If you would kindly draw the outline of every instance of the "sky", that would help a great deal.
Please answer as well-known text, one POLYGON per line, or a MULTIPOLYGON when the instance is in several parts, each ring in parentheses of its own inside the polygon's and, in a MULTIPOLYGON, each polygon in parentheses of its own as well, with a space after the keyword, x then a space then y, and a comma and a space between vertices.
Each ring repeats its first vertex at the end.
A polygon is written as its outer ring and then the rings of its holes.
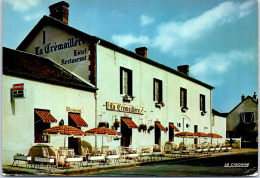
MULTIPOLYGON (((177 70, 177 65, 184 65, 188 64, 190 67, 190 76, 210 85, 214 87, 212 94, 212 107, 220 112, 230 112, 241 100, 241 94, 252 96, 254 92, 258 92, 258 4, 257 0, 187 0, 65 0, 70 4, 69 11, 69 25, 88 34, 99 37, 134 52, 135 48, 145 46, 148 48, 148 58, 177 70)), ((16 49, 22 41, 44 15, 49 15, 49 6, 60 1, 54 0, 2 0, 2 45, 9 48, 16 49)))

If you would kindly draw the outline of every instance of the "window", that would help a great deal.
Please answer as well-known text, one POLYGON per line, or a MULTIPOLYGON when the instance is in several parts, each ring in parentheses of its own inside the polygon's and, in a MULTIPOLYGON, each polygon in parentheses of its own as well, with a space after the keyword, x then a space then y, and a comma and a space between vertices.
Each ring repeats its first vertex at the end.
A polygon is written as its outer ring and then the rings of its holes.
POLYGON ((254 123, 254 112, 243 112, 241 113, 240 114, 240 118, 241 122, 246 123, 254 123))
POLYGON ((153 92, 154 90, 153 100, 158 102, 162 102, 163 101, 162 86, 162 81, 157 79, 154 79, 154 87, 153 92))
POLYGON ((200 94, 200 111, 205 111, 205 95, 200 94))
POLYGON ((45 114, 51 112, 48 110, 36 110, 35 108, 34 119, 34 142, 37 143, 49 143, 50 141, 48 135, 44 135, 43 132, 46 129, 50 128, 50 122, 46 122, 47 120, 48 119, 43 117, 52 117, 45 114), (41 114, 42 113, 44 114, 41 114))
POLYGON ((125 95, 132 96, 132 70, 127 69, 122 67, 120 67, 120 94, 125 95))
POLYGON ((183 88, 180 88, 180 107, 187 108, 187 90, 183 88))

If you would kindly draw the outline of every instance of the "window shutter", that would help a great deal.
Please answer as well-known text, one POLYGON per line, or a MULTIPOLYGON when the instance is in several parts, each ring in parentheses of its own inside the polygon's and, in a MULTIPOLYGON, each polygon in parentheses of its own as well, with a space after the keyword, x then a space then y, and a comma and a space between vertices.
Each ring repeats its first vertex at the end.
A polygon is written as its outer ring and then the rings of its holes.
POLYGON ((160 81, 159 84, 159 100, 162 101, 163 101, 163 92, 162 81, 160 81))
POLYGON ((187 107, 187 90, 184 90, 184 106, 187 107))
POLYGON ((155 101, 155 79, 153 79, 153 101, 155 101))
POLYGON ((123 78, 122 80, 123 75, 123 71, 121 67, 120 68, 120 94, 124 93, 123 92, 123 88, 122 86, 123 84, 123 80, 122 82, 123 78))
POLYGON ((129 70, 128 73, 129 77, 128 75, 128 95, 133 96, 133 91, 132 93, 133 89, 132 85, 133 87, 132 82, 133 84, 132 75, 132 70, 129 70))

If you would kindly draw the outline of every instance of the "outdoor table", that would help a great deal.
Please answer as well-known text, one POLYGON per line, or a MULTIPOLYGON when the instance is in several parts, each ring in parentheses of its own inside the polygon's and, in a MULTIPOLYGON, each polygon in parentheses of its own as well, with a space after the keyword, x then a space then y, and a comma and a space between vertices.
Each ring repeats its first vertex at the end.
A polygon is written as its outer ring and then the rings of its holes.
POLYGON ((120 160, 120 155, 106 155, 106 158, 105 158, 107 161, 114 160, 114 163, 116 161, 120 164, 119 158, 120 160))
POLYGON ((26 168, 28 166, 28 162, 32 161, 31 160, 31 156, 22 156, 16 155, 12 158, 14 159, 13 162, 12 166, 14 166, 15 162, 17 167, 19 163, 19 161, 25 161, 26 163, 26 168))
POLYGON ((144 158, 147 157, 147 161, 148 161, 150 157, 151 160, 152 155, 153 154, 149 153, 143 152, 145 153, 140 153, 139 157, 140 155, 140 160, 143 156, 144 158))
POLYGON ((95 156, 88 156, 87 159, 87 165, 88 167, 88 163, 91 162, 93 163, 94 161, 98 161, 100 164, 103 160, 105 163, 105 155, 99 155, 95 156))
POLYGON ((153 157, 161 157, 162 160, 162 152, 152 152, 151 161, 153 157))
POLYGON ((54 164, 55 160, 54 162, 55 159, 53 158, 49 158, 35 157, 35 162, 37 166, 38 164, 40 169, 40 165, 45 163, 46 165, 47 163, 47 169, 48 167, 50 171, 52 167, 54 170, 54 164))
POLYGON ((74 157, 70 158, 67 158, 65 159, 65 163, 76 163, 77 162, 78 163, 78 167, 83 166, 83 157, 74 157))
POLYGON ((139 154, 135 153, 129 153, 131 154, 126 154, 126 160, 133 160, 138 158, 139 156, 139 154))

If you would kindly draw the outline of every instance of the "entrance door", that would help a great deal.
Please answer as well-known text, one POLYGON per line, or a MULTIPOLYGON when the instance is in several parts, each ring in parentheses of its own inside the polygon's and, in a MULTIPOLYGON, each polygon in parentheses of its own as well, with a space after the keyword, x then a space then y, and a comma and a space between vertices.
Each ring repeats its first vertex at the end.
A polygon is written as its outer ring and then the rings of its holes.
POLYGON ((74 149, 74 151, 76 155, 80 155, 81 153, 81 148, 80 150, 81 146, 81 140, 82 139, 78 138, 69 137, 68 140, 68 148, 73 149, 74 149))
POLYGON ((159 127, 155 124, 155 144, 161 145, 161 131, 159 127))
MULTIPOLYGON (((198 132, 198 125, 194 125, 194 133, 198 132)), ((194 138, 194 144, 198 144, 198 138, 194 138)))
POLYGON ((174 141, 174 130, 169 124, 169 141, 172 142, 174 141))
POLYGON ((132 144, 132 130, 133 129, 129 128, 128 127, 121 119, 121 136, 122 134, 121 141, 121 146, 128 147, 132 144))
MULTIPOLYGON (((69 137, 68 140, 68 148, 73 149, 74 149, 75 154, 77 155, 81 155, 81 140, 82 139, 78 138, 69 137)), ((77 127, 77 125, 72 119, 69 115, 68 118, 68 125, 74 127, 75 127, 81 130, 81 128, 79 127, 77 127)))

